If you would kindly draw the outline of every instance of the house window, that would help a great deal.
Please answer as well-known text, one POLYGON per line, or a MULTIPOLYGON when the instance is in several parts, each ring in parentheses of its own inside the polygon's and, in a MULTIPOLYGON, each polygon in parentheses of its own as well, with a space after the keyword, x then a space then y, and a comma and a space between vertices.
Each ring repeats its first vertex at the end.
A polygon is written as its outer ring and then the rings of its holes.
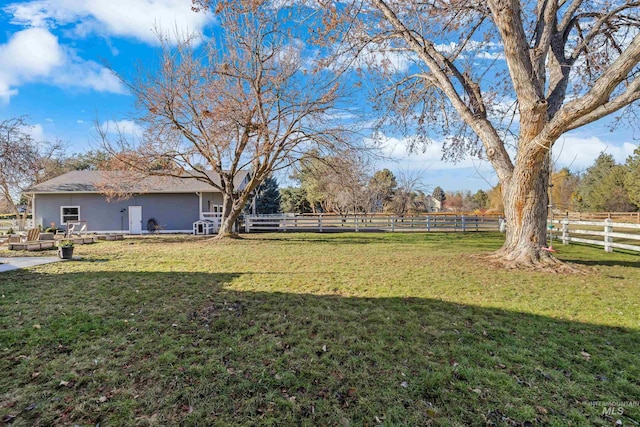
POLYGON ((80 221, 80 206, 61 206, 61 224, 65 224, 70 221, 80 221))

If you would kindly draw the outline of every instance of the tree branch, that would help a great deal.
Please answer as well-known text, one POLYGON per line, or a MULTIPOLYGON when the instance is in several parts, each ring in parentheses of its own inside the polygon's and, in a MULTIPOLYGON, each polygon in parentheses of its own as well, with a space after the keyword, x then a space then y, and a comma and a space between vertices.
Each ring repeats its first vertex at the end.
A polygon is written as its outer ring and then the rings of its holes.
MULTIPOLYGON (((436 50, 432 42, 418 37, 403 24, 384 0, 372 0, 373 4, 379 9, 414 52, 422 59, 432 72, 438 88, 444 92, 451 102, 453 106, 463 119, 478 135, 485 146, 486 152, 500 179, 508 179, 513 170, 513 165, 495 129, 485 117, 478 117, 466 104, 456 90, 443 67, 446 66, 451 71, 456 70, 452 63, 436 50)), ((477 94, 470 90, 469 96, 473 99, 477 94)), ((464 78, 458 70, 458 78, 464 78)))
MULTIPOLYGON (((637 34, 627 48, 596 81, 590 90, 583 96, 564 105, 545 127, 546 138, 556 138, 568 130, 573 123, 582 118, 588 116, 595 110, 609 103, 609 98, 618 85, 628 78, 631 71, 637 66, 640 55, 640 34, 637 34)), ((626 105, 633 101, 635 97, 627 95, 626 97, 618 97, 618 109, 623 107, 619 102, 628 101, 626 105)), ((636 79, 631 82, 629 87, 637 88, 636 79)), ((599 115, 596 113, 593 117, 599 115)))
POLYGON ((640 99, 640 79, 636 77, 623 93, 612 100, 598 107, 589 113, 578 119, 568 126, 567 131, 573 130, 580 127, 595 121, 608 115, 614 113, 640 99))

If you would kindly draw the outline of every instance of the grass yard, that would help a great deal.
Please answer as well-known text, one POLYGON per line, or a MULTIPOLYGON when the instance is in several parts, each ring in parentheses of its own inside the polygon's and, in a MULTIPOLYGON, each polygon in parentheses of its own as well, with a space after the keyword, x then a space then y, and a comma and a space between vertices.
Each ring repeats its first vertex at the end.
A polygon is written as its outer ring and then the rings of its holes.
POLYGON ((618 419, 625 425, 640 424, 640 256, 575 245, 558 246, 560 258, 589 265, 593 272, 583 277, 494 270, 470 255, 498 249, 502 240, 499 234, 353 234, 261 234, 230 242, 213 242, 190 237, 151 237, 75 247, 82 259, 0 274, 0 421, 16 426, 47 425, 125 426, 132 425, 224 425, 419 426, 614 425, 618 419))

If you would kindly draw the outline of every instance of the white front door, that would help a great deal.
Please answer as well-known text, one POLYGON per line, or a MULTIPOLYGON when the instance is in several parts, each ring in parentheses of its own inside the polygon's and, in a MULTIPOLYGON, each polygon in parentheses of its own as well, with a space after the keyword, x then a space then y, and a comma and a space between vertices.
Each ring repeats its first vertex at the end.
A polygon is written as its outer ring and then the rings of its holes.
POLYGON ((142 234, 142 206, 128 206, 129 216, 129 234, 142 234))

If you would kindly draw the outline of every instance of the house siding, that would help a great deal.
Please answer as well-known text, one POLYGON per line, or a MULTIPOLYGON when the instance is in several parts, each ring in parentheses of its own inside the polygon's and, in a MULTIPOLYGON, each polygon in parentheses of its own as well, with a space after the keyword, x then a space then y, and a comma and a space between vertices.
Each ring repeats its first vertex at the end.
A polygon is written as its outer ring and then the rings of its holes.
POLYGON ((222 205, 223 203, 223 198, 222 193, 202 193, 202 208, 204 212, 208 211, 209 202, 214 205, 222 205))
POLYGON ((142 206, 142 230, 146 233, 147 221, 152 218, 166 231, 192 231, 193 223, 199 219, 199 197, 196 193, 146 194, 136 195, 126 200, 107 202, 103 194, 69 193, 67 194, 36 194, 36 199, 34 216, 35 224, 48 228, 51 222, 60 225, 60 206, 80 206, 80 220, 86 221, 88 230, 95 232, 112 232, 119 231, 128 232, 129 228, 128 215, 128 206, 142 206), (126 209, 122 214, 121 209, 126 209))

